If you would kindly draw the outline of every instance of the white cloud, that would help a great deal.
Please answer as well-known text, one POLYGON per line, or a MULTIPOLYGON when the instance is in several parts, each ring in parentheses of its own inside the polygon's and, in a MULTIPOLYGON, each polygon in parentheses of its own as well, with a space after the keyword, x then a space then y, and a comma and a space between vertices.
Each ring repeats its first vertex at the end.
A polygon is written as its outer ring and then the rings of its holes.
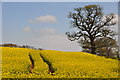
POLYGON ((115 19, 112 20, 115 21, 118 23, 118 17, 120 20, 120 16, 116 14, 115 15, 115 19))
POLYGON ((39 30, 39 33, 43 35, 48 35, 55 34, 55 29, 51 28, 46 28, 39 30))
MULTIPOLYGON (((118 22, 118 18, 120 18, 120 16, 117 15, 119 14, 115 14, 115 18, 111 20, 117 22, 118 22)), ((102 19, 102 21, 105 21, 106 19, 106 15, 104 15, 102 19)))
POLYGON ((24 27, 23 31, 26 32, 31 32, 31 28, 29 26, 25 26, 27 27, 24 27))
POLYGON ((32 44, 37 45, 35 46, 40 47, 44 49, 54 50, 67 51, 81 51, 81 48, 77 42, 72 42, 68 40, 66 35, 63 35, 56 34, 52 35, 49 35, 37 37, 32 39, 33 42, 36 42, 32 44))
POLYGON ((58 21, 57 20, 55 16, 49 15, 44 15, 46 16, 41 16, 37 17, 34 19, 30 19, 29 22, 32 23, 37 23, 41 22, 46 23, 44 22, 51 23, 58 21))

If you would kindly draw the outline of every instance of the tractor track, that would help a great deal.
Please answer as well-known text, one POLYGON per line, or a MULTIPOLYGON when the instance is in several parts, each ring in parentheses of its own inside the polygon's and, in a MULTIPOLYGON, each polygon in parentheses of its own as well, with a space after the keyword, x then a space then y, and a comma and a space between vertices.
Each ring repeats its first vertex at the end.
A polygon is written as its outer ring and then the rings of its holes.
POLYGON ((40 56, 43 60, 48 66, 49 68, 48 73, 52 75, 54 75, 52 74, 56 71, 55 70, 49 60, 46 60, 40 53, 40 56))
POLYGON ((30 62, 31 60, 30 69, 30 73, 32 73, 32 71, 34 68, 34 61, 31 55, 29 53, 30 62))

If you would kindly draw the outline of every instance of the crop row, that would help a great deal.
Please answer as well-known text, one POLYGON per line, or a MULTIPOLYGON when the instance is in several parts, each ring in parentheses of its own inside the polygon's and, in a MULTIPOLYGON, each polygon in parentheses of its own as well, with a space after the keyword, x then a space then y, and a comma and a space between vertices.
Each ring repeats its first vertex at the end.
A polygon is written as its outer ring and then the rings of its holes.
POLYGON ((43 60, 40 56, 40 51, 35 51, 33 50, 30 54, 30 55, 32 58, 34 62, 34 68, 33 68, 31 76, 28 77, 33 78, 44 78, 48 76, 49 76, 48 71, 49 70, 48 66, 43 60))

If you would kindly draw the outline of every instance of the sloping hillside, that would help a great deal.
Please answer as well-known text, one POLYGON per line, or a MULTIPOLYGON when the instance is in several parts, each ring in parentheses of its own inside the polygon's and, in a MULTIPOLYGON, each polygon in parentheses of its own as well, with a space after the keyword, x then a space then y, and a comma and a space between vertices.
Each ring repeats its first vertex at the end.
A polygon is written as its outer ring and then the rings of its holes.
POLYGON ((94 55, 88 53, 80 52, 62 52, 47 50, 43 50, 41 54, 43 55, 45 59, 49 61, 52 64, 54 71, 55 69, 55 73, 53 73, 59 77, 63 77, 78 78, 92 78, 90 77, 95 78, 99 77, 104 78, 113 78, 118 77, 118 61, 116 60, 106 58, 94 55))
POLYGON ((2 48, 2 77, 5 78, 118 78, 118 60, 106 58, 98 56, 83 52, 66 52, 50 50, 41 50, 43 51, 30 49, 20 48, 0 47, 1 50, 2 48))

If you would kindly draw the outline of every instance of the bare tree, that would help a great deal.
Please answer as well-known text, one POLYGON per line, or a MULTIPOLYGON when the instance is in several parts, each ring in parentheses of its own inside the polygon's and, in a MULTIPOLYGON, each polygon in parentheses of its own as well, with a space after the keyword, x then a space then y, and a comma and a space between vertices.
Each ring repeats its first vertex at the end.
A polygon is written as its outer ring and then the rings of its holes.
POLYGON ((112 20, 115 19, 115 15, 113 14, 104 15, 102 10, 104 9, 101 6, 97 5, 89 5, 87 6, 78 8, 74 8, 74 11, 69 13, 68 18, 70 18, 71 22, 72 28, 76 28, 78 30, 74 32, 66 32, 67 35, 69 40, 73 41, 80 40, 82 38, 83 40, 87 40, 90 44, 90 52, 93 54, 97 54, 95 53, 96 51, 95 44, 95 40, 100 37, 114 36, 115 35, 114 30, 113 32, 110 28, 110 26, 112 26, 116 24, 116 22, 112 20))

